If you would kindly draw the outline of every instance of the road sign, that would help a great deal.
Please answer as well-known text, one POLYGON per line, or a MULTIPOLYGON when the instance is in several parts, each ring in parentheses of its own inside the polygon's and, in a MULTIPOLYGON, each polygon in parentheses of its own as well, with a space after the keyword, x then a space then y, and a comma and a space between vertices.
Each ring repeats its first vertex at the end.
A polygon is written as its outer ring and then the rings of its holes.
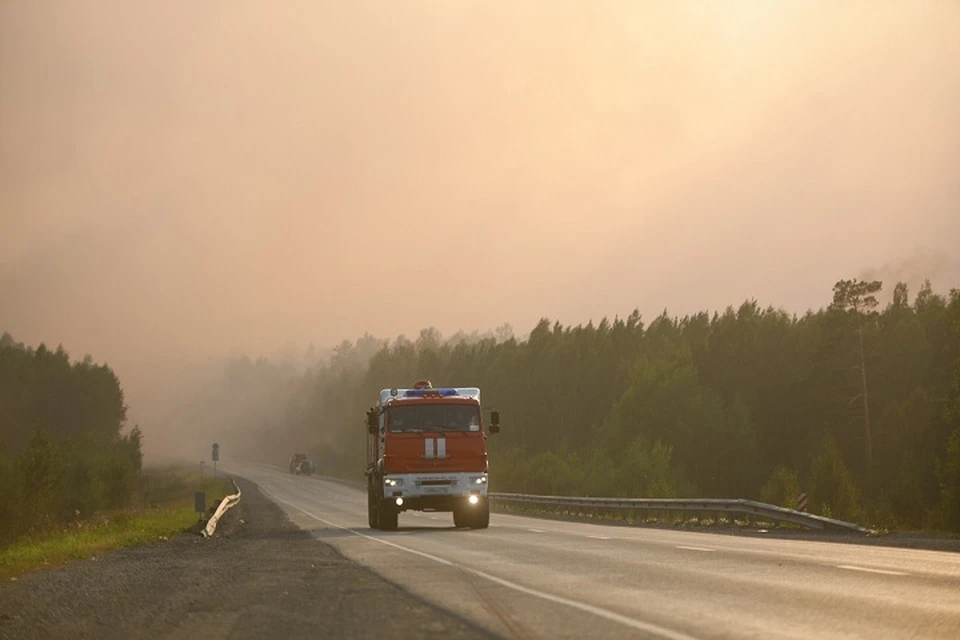
POLYGON ((807 512, 808 502, 808 497, 807 493, 802 492, 798 495, 797 502, 797 510, 803 512, 807 512))

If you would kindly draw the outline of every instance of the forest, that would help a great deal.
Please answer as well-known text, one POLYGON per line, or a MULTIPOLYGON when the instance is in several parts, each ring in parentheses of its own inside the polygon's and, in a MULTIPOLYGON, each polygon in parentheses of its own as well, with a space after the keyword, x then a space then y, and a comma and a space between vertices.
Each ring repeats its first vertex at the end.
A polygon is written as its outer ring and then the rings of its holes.
POLYGON ((0 503, 0 546, 20 536, 36 533, 87 517, 100 510, 121 508, 128 505, 135 493, 142 464, 142 435, 137 427, 124 434, 127 410, 119 381, 109 366, 96 364, 88 357, 73 363, 62 346, 53 352, 42 343, 34 349, 15 342, 11 334, 5 333, 0 338, 0 503))
MULTIPOLYGON (((415 339, 381 340, 369 335, 342 343, 304 370, 290 364, 243 358, 231 360, 219 381, 204 386, 173 416, 182 429, 201 431, 222 443, 227 455, 284 464, 294 450, 309 454, 324 473, 360 479, 364 466, 364 413, 376 400, 378 391, 426 378, 445 386, 480 386, 485 407, 500 409, 504 428, 489 440, 492 490, 573 495, 640 497, 738 497, 794 506, 799 492, 808 493, 810 511, 884 529, 960 531, 960 290, 938 295, 928 283, 912 294, 902 282, 886 292, 879 281, 838 281, 826 306, 797 316, 750 300, 724 311, 675 317, 665 311, 648 322, 637 313, 571 327, 543 318, 528 335, 518 339, 507 324, 487 333, 458 333, 446 339, 434 328, 423 329, 415 339)), ((125 432, 126 409, 119 381, 107 365, 71 361, 64 349, 27 348, 5 333, 0 340, 0 485, 12 488, 0 493, 0 540, 130 502, 143 461, 139 428, 125 432)))
POLYGON ((442 386, 481 386, 484 406, 501 410, 504 430, 490 439, 491 490, 593 496, 751 498, 793 507, 800 492, 808 493, 812 512, 892 529, 960 531, 960 290, 937 295, 928 282, 911 298, 906 284, 898 283, 885 295, 881 281, 838 281, 829 305, 798 316, 750 300, 721 312, 674 317, 665 312, 646 323, 638 313, 573 327, 542 319, 525 339, 517 340, 507 326, 492 334, 443 338, 435 329, 423 329, 415 340, 380 341, 370 336, 336 346, 330 359, 285 384, 285 409, 261 424, 251 456, 283 461, 295 447, 317 459, 322 472, 359 478, 363 468, 363 413, 376 399, 377 391, 426 378, 442 386))

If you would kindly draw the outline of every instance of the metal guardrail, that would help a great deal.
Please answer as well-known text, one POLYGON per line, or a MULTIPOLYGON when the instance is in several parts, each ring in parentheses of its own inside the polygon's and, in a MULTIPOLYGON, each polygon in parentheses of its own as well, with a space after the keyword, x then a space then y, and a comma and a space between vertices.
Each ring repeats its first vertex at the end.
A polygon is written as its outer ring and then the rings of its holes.
POLYGON ((866 534, 873 533, 868 529, 856 524, 755 501, 742 499, 630 499, 554 496, 505 493, 489 493, 489 498, 495 503, 506 505, 524 505, 562 509, 576 509, 624 511, 638 511, 725 514, 737 514, 767 521, 792 524, 812 529, 845 531, 866 534))
POLYGON ((235 494, 224 497, 214 514, 209 520, 201 533, 206 538, 211 537, 214 533, 220 518, 231 508, 240 502, 241 495, 242 493, 235 480, 231 480, 236 491, 235 494))

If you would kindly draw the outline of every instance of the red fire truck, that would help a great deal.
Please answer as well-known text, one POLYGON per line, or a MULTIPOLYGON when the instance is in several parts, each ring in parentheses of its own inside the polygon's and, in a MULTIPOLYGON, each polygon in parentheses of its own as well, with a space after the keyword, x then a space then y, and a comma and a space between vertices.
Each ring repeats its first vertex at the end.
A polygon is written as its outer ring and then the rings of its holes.
POLYGON ((499 431, 499 411, 491 411, 488 432, 484 431, 479 388, 434 388, 429 381, 419 381, 410 389, 383 389, 378 404, 367 412, 367 457, 368 511, 369 527, 391 531, 397 528, 399 512, 409 510, 452 512, 455 526, 482 529, 489 526, 487 437, 499 431))

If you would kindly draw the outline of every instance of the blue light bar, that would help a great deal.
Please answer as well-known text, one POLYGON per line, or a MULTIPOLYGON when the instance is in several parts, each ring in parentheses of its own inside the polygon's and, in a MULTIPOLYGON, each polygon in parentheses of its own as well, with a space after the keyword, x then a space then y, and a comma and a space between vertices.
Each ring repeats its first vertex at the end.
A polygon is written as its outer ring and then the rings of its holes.
POLYGON ((445 388, 441 389, 410 389, 405 391, 404 396, 407 397, 419 397, 436 396, 447 397, 460 395, 459 394, 458 390, 454 388, 445 388))
POLYGON ((479 403, 480 399, 480 389, 473 387, 462 387, 456 388, 447 387, 438 389, 422 389, 418 390, 401 388, 389 389, 382 389, 380 393, 380 404, 385 406, 394 399, 407 398, 413 398, 430 396, 439 397, 457 397, 474 400, 479 403))

